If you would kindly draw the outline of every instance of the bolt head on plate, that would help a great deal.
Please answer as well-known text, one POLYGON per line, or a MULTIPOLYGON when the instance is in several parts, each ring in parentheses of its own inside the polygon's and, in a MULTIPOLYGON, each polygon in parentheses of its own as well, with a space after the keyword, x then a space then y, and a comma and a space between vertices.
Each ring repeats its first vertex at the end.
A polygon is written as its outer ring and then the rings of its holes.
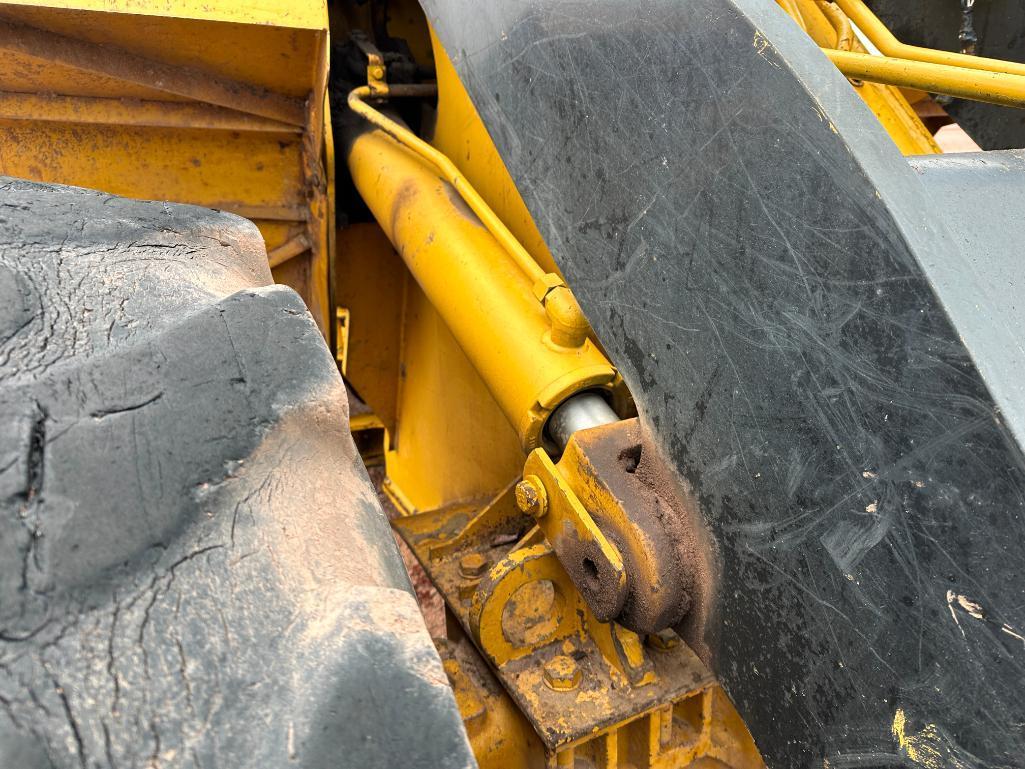
POLYGON ((478 553, 472 553, 463 556, 459 562, 459 568, 461 576, 468 578, 481 578, 486 571, 489 565, 488 559, 484 556, 478 553))
POLYGON ((581 672, 577 664, 571 657, 564 655, 557 655, 545 664, 543 675, 543 680, 548 687, 556 691, 569 691, 576 688, 581 680, 581 672))
POLYGON ((547 496, 543 485, 538 477, 534 475, 529 475, 519 482, 515 488, 515 496, 517 504, 520 510, 536 518, 544 515, 547 511, 547 496))
POLYGON ((669 651, 676 648, 680 642, 680 638, 670 630, 666 629, 647 636, 646 641, 649 647, 659 651, 669 651))

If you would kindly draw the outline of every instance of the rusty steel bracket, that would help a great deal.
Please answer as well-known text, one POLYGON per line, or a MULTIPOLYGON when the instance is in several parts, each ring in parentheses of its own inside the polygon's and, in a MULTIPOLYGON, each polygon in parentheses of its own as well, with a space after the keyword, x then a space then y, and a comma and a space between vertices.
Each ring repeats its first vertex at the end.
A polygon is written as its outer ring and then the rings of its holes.
POLYGON ((534 516, 540 528, 598 619, 607 623, 620 614, 627 596, 627 577, 619 550, 611 544, 583 506, 561 473, 543 449, 535 449, 529 456, 524 468, 524 479, 516 487, 517 504, 522 511, 534 516))
POLYGON ((521 510, 533 516, 576 586, 596 616, 603 621, 613 620, 640 633, 651 633, 679 623, 690 607, 693 582, 689 551, 692 546, 681 512, 682 504, 659 463, 647 456, 637 418, 575 432, 557 465, 540 449, 530 453, 516 495, 521 510))
POLYGON ((494 670, 503 685, 541 739, 550 757, 579 741, 687 698, 711 685, 713 678, 690 648, 671 633, 646 639, 623 626, 598 620, 532 517, 519 511, 513 483, 480 510, 461 505, 399 518, 391 523, 412 550, 445 600, 448 610, 494 670))
MULTIPOLYGON (((687 696, 643 713, 639 717, 596 731, 581 740, 554 750, 545 748, 531 726, 466 635, 456 631, 452 637, 435 640, 480 769, 511 769, 515 767, 582 767, 612 769, 623 767, 646 767, 650 769, 709 766, 738 769, 766 769, 754 745, 723 691, 717 685, 696 686, 687 696)), ((581 672, 557 660, 544 668, 545 685, 571 686, 561 691, 574 691, 582 678, 581 672)))
POLYGON ((388 96, 389 88, 387 81, 387 70, 383 55, 363 31, 358 29, 352 31, 350 37, 367 59, 367 82, 372 96, 388 96))
MULTIPOLYGON (((552 610, 545 639, 548 643, 567 640, 574 646, 581 646, 588 642, 593 643, 607 666, 607 675, 615 686, 633 685, 642 686, 654 682, 651 664, 644 656, 640 636, 622 627, 598 621, 579 595, 565 571, 547 544, 541 543, 513 550, 490 569, 473 592, 468 615, 471 634, 492 661, 499 665, 530 655, 536 649, 527 633, 510 632, 511 622, 505 615, 518 592, 528 585, 542 581, 552 585, 552 610)), ((568 674, 565 678, 574 679, 580 667, 575 663, 570 666, 561 665, 568 674)), ((550 680, 556 674, 548 671, 550 680)))

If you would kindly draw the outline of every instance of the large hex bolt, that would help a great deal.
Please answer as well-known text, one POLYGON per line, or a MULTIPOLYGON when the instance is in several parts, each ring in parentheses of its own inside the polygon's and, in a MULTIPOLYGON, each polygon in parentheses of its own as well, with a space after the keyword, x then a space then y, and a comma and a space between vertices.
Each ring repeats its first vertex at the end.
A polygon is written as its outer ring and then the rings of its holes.
POLYGON ((528 475, 515 486, 515 498, 519 509, 535 518, 543 517, 547 512, 547 494, 543 485, 537 475, 528 475))
POLYGON ((480 553, 471 553, 461 557, 459 561, 459 573, 462 578, 458 587, 458 591, 460 598, 468 600, 472 597, 480 582, 490 565, 489 560, 480 553))
POLYGON ((577 663, 570 657, 565 655, 557 655, 544 665, 543 680, 548 687, 556 691, 571 691, 579 685, 582 675, 577 663))
POLYGON ((462 557, 459 562, 459 568, 461 576, 468 579, 480 579, 488 568, 489 562, 484 556, 478 553, 470 553, 462 557))

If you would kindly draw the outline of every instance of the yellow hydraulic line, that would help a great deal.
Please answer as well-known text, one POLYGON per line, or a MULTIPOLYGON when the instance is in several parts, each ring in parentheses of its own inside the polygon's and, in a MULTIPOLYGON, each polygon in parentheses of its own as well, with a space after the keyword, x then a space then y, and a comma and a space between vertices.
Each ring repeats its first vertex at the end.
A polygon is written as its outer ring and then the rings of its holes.
POLYGON ((929 92, 938 93, 1019 108, 1025 107, 1025 77, 1000 72, 976 70, 970 72, 961 67, 823 48, 824 52, 846 77, 884 84, 915 88, 929 92))
POLYGON ((833 28, 837 35, 836 48, 843 51, 849 51, 853 49, 855 37, 849 18, 830 0, 816 0, 816 4, 833 28))
MULTIPOLYGON (((879 50, 884 56, 909 60, 917 62, 1011 75, 1025 76, 1025 64, 938 50, 905 44, 899 41, 861 0, 835 0, 836 3, 851 20, 879 50)), ((954 94, 950 91, 941 91, 953 95, 959 95, 968 98, 978 98, 969 93, 954 94)), ((961 80, 967 79, 967 74, 961 74, 961 80)), ((906 83, 892 83, 897 86, 906 83)))
POLYGON ((363 100, 371 95, 410 96, 429 96, 437 92, 434 85, 419 85, 400 84, 387 86, 387 91, 383 94, 380 88, 373 94, 369 86, 358 87, 348 94, 348 104, 353 111, 429 162, 456 191, 492 235, 531 281, 538 281, 545 277, 544 271, 454 165, 446 156, 405 128, 370 106, 363 100))

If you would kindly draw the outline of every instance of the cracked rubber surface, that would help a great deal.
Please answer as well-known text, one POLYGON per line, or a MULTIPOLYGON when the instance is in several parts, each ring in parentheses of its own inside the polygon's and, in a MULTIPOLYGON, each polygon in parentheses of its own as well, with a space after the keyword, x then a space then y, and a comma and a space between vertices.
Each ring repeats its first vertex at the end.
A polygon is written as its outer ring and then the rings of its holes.
POLYGON ((455 703, 417 607, 388 528, 347 430, 347 400, 333 361, 301 299, 291 290, 272 283, 261 238, 252 224, 235 216, 187 206, 126 200, 89 191, 0 178, 0 767, 91 769, 95 767, 461 767, 474 765, 455 703))

